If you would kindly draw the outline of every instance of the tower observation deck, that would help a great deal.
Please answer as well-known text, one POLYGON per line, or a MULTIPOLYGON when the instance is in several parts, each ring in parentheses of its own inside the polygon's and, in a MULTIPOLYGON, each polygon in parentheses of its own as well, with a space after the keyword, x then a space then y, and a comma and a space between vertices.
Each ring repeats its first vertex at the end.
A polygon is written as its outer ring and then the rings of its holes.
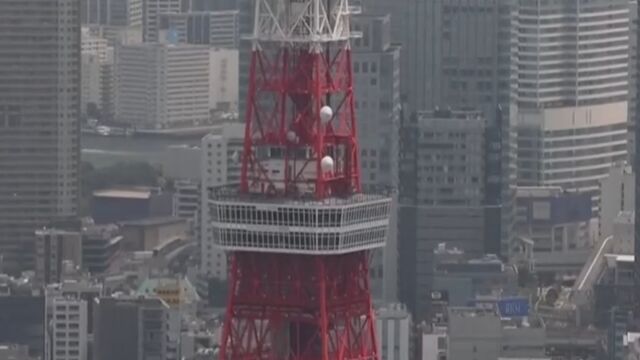
POLYGON ((251 37, 252 53, 243 150, 241 156, 240 185, 208 189, 212 235, 215 245, 227 251, 229 258, 229 295, 220 348, 220 360, 348 360, 379 360, 369 284, 369 251, 384 246, 387 237, 391 199, 385 194, 361 194, 350 46, 350 38, 359 35, 350 31, 350 15, 359 10, 344 0, 255 0, 254 31, 251 37))

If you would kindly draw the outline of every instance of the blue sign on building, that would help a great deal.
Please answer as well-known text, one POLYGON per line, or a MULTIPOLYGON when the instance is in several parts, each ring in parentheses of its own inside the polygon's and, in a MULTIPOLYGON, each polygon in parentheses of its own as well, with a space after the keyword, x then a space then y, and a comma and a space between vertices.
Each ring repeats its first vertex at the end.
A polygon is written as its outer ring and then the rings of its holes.
POLYGON ((527 298, 506 298, 498 301, 498 308, 499 312, 502 317, 521 317, 528 316, 529 312, 529 302, 527 298))

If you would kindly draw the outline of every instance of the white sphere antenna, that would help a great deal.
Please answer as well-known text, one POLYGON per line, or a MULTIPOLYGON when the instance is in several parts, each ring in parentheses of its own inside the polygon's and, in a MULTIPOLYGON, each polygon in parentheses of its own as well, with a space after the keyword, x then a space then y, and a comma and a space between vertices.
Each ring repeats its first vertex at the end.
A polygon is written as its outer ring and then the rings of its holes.
POLYGON ((323 125, 326 125, 333 117, 333 111, 331 107, 324 105, 320 110, 320 119, 323 125))
POLYGON ((334 167, 334 161, 330 156, 326 156, 322 158, 321 163, 321 168, 324 174, 325 173, 333 171, 334 167))
POLYGON ((286 136, 288 141, 294 143, 296 143, 298 138, 296 133, 292 130, 291 130, 287 132, 286 136))

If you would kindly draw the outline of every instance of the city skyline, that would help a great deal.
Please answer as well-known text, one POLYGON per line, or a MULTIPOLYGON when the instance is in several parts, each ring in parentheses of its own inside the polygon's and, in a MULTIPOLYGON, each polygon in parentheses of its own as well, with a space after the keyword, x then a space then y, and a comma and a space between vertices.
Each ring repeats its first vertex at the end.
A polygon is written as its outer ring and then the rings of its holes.
POLYGON ((246 359, 489 360, 632 360, 640 357, 640 196, 638 126, 638 2, 631 0, 0 0, 0 360, 157 360, 246 359))

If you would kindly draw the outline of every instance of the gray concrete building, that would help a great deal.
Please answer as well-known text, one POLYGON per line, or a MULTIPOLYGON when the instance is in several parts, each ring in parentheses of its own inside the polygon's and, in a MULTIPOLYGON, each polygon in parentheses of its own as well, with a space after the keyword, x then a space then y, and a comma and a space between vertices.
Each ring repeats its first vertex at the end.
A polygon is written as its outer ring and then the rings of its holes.
MULTIPOLYGON (((465 306, 479 298, 497 298, 517 295, 518 287, 517 281, 518 274, 516 269, 492 255, 487 255, 480 258, 470 257, 458 248, 449 248, 442 242, 434 252, 434 270, 433 291, 446 298, 448 306, 465 306)), ((432 318, 437 318, 437 311, 434 310, 432 318)))
POLYGON ((542 359, 549 359, 545 356, 546 330, 540 323, 529 320, 532 324, 524 325, 515 321, 502 321, 499 315, 493 310, 459 307, 451 307, 448 313, 448 327, 447 331, 448 343, 448 359, 542 359))
MULTIPOLYGON (((360 151, 361 179, 364 191, 379 191, 383 189, 397 189, 399 172, 399 134, 401 107, 400 96, 400 47, 390 43, 390 15, 361 15, 353 17, 353 27, 355 31, 361 31, 363 36, 353 41, 353 69, 358 136, 360 151)), ((397 300, 397 237, 396 226, 392 225, 385 249, 375 252, 371 272, 373 298, 391 302, 397 300)), ((395 224, 396 214, 395 210, 391 217, 395 224)))
POLYGON ((79 0, 24 0, 0 2, 0 250, 6 270, 12 271, 33 267, 35 230, 55 218, 74 216, 77 212, 78 195, 79 135, 80 89, 80 25, 79 0))
POLYGON ((392 41, 402 44, 401 78, 402 94, 407 103, 408 110, 414 112, 439 106, 443 108, 449 106, 455 107, 468 106, 484 110, 487 116, 492 116, 496 105, 501 104, 506 107, 511 101, 511 89, 515 82, 514 74, 510 70, 514 64, 510 55, 515 49, 517 39, 511 25, 516 9, 513 0, 500 1, 490 0, 471 1, 465 0, 432 0, 422 1, 404 0, 391 2, 384 0, 363 1, 365 12, 384 13, 391 14, 392 41))
POLYGON ((117 26, 142 26, 142 12, 143 0, 80 0, 81 8, 80 13, 82 24, 117 26))
POLYGON ((239 45, 240 38, 239 33, 239 14, 237 10, 225 11, 170 13, 160 15, 160 32, 164 32, 175 31, 175 38, 179 43, 200 44, 205 44, 213 47, 237 49, 239 45))
POLYGON ((80 232, 72 229, 68 230, 49 228, 35 230, 36 237, 35 254, 36 259, 35 274, 35 282, 41 286, 62 281, 65 273, 65 267, 81 267, 83 251, 82 246, 82 238, 80 232))
POLYGON ((488 158, 487 169, 487 193, 486 203, 493 208, 487 208, 487 236, 501 240, 486 247, 488 252, 508 257, 513 240, 515 184, 516 180, 516 137, 515 128, 517 108, 515 99, 517 82, 515 56, 517 49, 517 37, 513 27, 517 12, 516 0, 483 0, 477 1, 459 0, 443 1, 442 0, 412 1, 406 5, 408 13, 403 20, 403 65, 402 85, 407 101, 407 113, 436 108, 471 108, 482 111, 488 125, 487 147, 497 153, 488 158))
POLYGON ((158 298, 132 297, 126 298, 105 297, 94 300, 94 359, 99 360, 119 359, 124 360, 144 360, 177 359, 177 340, 179 336, 179 326, 170 322, 177 320, 169 315, 170 309, 166 302, 158 298))
POLYGON ((592 217, 590 196, 586 194, 565 192, 559 187, 518 187, 516 204, 517 210, 516 232, 518 236, 533 243, 533 258, 538 279, 543 282, 552 282, 565 276, 577 276, 591 253, 594 244, 591 240, 589 224, 592 217))
POLYGON ((251 58, 251 42, 245 38, 253 34, 253 27, 254 23, 253 19, 254 9, 254 0, 237 0, 237 7, 239 14, 238 22, 240 38, 239 49, 239 74, 238 79, 239 83, 238 90, 238 109, 239 119, 243 120, 246 112, 246 98, 248 93, 249 79, 249 73, 251 58))
POLYGON ((428 312, 428 302, 433 279, 433 252, 437 245, 444 242, 463 250, 472 256, 484 254, 485 250, 484 228, 485 224, 485 139, 486 121, 480 111, 459 111, 437 110, 421 112, 402 128, 399 230, 400 300, 406 303, 418 321, 422 321, 428 312))

